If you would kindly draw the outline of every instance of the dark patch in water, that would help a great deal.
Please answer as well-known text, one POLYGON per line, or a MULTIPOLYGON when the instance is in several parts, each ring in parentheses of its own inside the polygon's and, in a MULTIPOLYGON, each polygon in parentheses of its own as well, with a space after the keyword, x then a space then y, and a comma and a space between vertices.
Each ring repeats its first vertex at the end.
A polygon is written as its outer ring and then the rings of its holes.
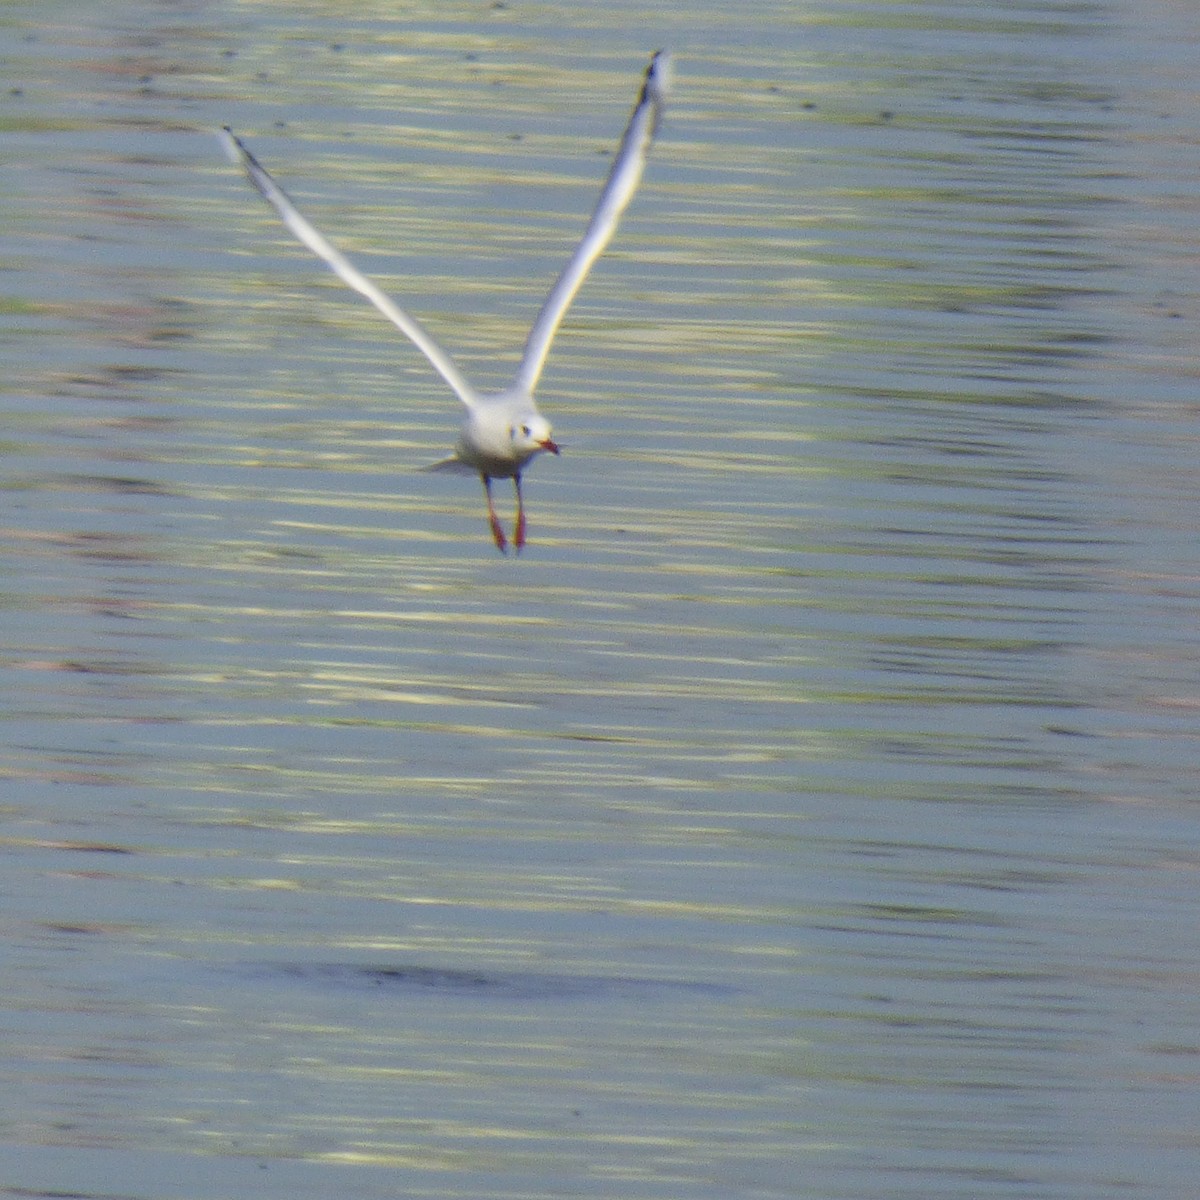
POLYGON ((387 966, 356 964, 281 964, 264 964, 265 971, 302 982, 328 986, 379 990, 401 994, 425 991, 456 995, 529 1000, 590 999, 664 999, 684 993, 718 999, 735 993, 733 988, 707 983, 643 978, 548 974, 533 972, 495 972, 407 965, 387 966))

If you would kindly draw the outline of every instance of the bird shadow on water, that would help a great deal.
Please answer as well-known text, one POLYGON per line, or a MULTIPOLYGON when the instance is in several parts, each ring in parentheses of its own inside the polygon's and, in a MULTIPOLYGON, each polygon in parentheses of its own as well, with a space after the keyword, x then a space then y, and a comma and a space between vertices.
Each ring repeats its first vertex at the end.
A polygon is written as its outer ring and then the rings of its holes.
POLYGON ((389 965, 341 963, 241 963, 229 968, 246 977, 289 982, 316 988, 380 993, 396 996, 434 994, 452 997, 530 1001, 602 1000, 637 1001, 669 1000, 683 997, 718 1000, 737 994, 733 987, 696 981, 664 980, 642 977, 557 974, 527 971, 488 971, 403 964, 389 965))

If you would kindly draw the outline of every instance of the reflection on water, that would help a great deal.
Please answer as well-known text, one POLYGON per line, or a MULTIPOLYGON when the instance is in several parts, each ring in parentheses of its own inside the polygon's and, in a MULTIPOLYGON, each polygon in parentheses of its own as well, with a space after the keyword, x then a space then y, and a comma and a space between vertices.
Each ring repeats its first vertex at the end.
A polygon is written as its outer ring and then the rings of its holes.
POLYGON ((661 7, 651 26, 628 5, 555 9, 555 29, 525 7, 311 5, 187 6, 9 6, 15 51, 3 118, 21 168, 5 183, 5 637, 6 1054, 0 1057, 11 1190, 165 1195, 185 1169, 201 1194, 687 1197, 1176 1196, 1194 1176, 1194 966, 1196 619, 1192 83, 1195 16, 1179 6, 1037 5, 661 7), (518 562, 494 555, 472 481, 421 473, 454 439, 456 404, 418 355, 288 241, 199 131, 227 121, 253 135, 296 198, 488 385, 508 375, 529 320, 584 220, 645 50, 675 48, 680 86, 643 192, 562 332, 540 393, 566 451, 526 480, 535 542, 518 562))

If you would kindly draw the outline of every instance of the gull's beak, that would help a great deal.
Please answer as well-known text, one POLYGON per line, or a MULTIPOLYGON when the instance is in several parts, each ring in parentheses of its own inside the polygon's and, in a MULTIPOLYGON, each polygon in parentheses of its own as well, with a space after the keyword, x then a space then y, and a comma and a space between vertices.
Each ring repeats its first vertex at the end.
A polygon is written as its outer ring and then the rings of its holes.
POLYGON ((547 438, 537 443, 542 450, 548 451, 556 455, 560 455, 560 448, 552 439, 547 438))

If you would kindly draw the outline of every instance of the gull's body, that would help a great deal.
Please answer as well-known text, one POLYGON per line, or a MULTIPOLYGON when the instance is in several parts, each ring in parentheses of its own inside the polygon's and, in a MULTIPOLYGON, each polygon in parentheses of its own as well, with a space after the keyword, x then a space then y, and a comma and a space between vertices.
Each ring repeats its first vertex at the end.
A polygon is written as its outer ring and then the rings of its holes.
POLYGON ((351 287, 366 298, 416 345, 463 403, 466 412, 454 454, 434 468, 459 468, 479 474, 485 488, 491 534, 502 552, 508 543, 492 502, 491 481, 495 478, 513 478, 517 503, 513 540, 518 551, 525 543, 525 519, 521 486, 522 471, 536 455, 544 451, 559 454, 549 423, 538 411, 533 395, 552 342, 566 312, 592 266, 611 238, 640 181, 649 148, 657 131, 668 81, 669 58, 661 51, 652 57, 637 101, 609 175, 584 236, 548 296, 529 333, 514 382, 504 392, 483 394, 476 391, 444 350, 415 319, 408 315, 335 248, 299 211, 228 126, 220 134, 232 159, 243 167, 255 187, 275 210, 291 232, 351 287))

